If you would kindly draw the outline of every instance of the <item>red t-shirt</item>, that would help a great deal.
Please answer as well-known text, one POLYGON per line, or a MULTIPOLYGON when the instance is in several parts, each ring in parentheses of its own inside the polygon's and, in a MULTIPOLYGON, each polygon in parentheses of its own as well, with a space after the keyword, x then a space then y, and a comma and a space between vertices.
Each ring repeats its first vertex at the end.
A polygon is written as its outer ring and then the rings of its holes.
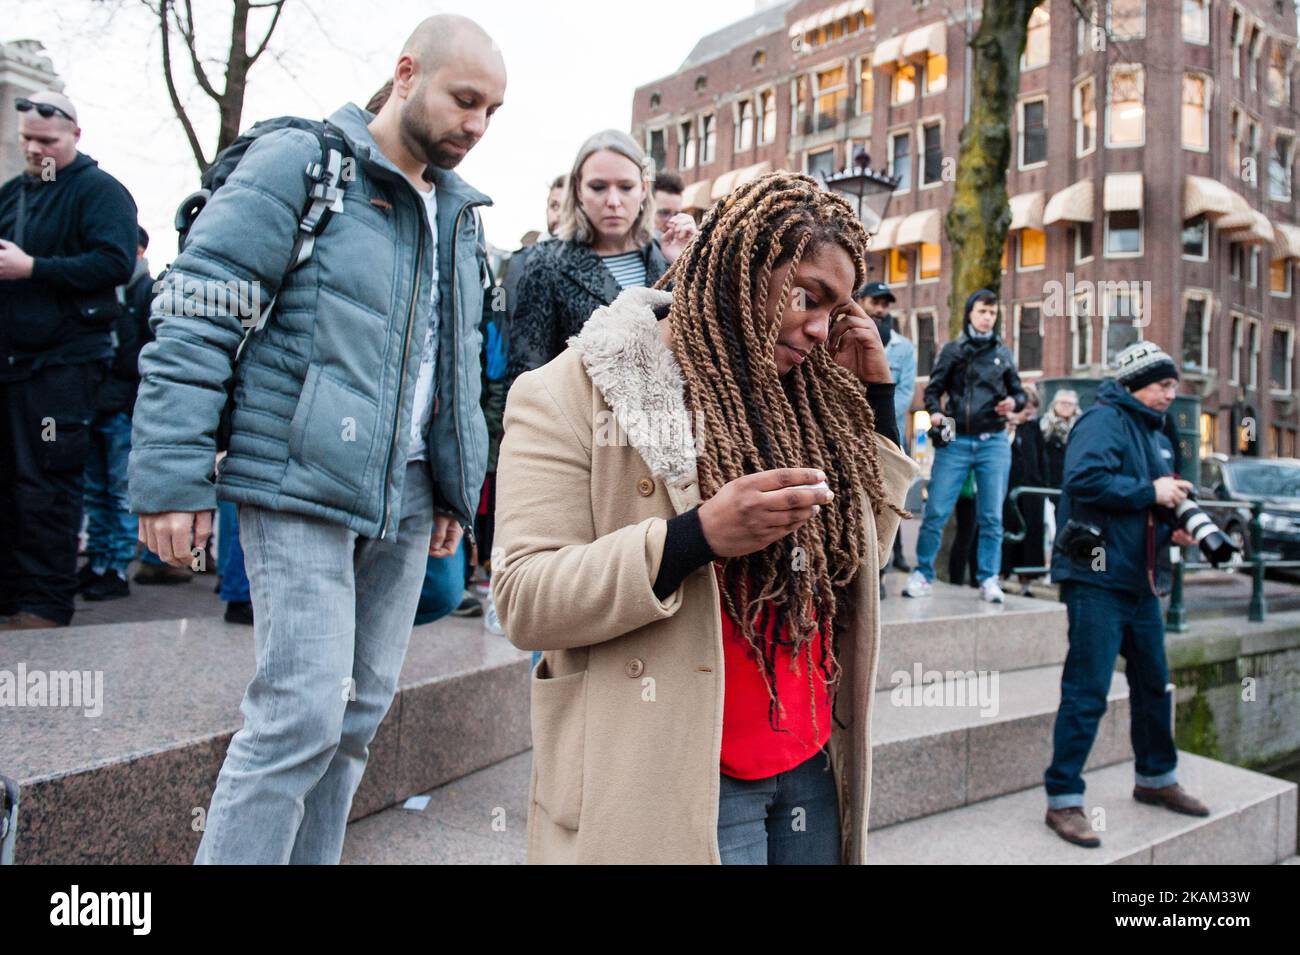
MULTIPOLYGON (((725 691, 720 771, 734 778, 751 780, 764 779, 797 767, 819 751, 830 739, 832 724, 830 697, 820 670, 825 658, 821 640, 816 640, 811 653, 816 668, 811 691, 816 697, 817 730, 814 734, 806 658, 801 655, 797 672, 791 671, 792 646, 777 644, 775 668, 775 681, 780 708, 775 719, 778 729, 773 729, 769 716, 771 700, 752 648, 724 610, 722 616, 725 691)), ((715 563, 715 580, 721 580, 715 563)))

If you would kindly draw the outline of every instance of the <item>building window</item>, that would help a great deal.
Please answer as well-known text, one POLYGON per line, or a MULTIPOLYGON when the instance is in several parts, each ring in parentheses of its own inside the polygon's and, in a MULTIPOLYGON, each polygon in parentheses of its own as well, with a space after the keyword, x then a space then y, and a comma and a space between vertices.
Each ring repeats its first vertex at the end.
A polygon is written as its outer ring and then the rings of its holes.
POLYGON ((1229 133, 1230 138, 1229 147, 1229 161, 1233 169, 1234 174, 1239 178, 1242 176, 1243 168, 1242 160, 1243 156, 1243 143, 1242 139, 1244 127, 1244 116, 1238 108, 1234 107, 1230 110, 1229 133))
POLYGON ((754 141, 754 116, 753 101, 749 99, 744 99, 738 102, 737 113, 737 121, 734 147, 736 151, 743 151, 752 148, 754 141))
POLYGON ((1121 65, 1113 68, 1110 75, 1111 83, 1111 94, 1107 112, 1107 146, 1128 146, 1141 145, 1144 141, 1144 72, 1141 66, 1121 65))
POLYGON ((922 185, 929 185, 941 182, 942 178, 943 160, 942 127, 939 121, 923 124, 922 130, 923 144, 922 185))
POLYGON ((1024 168, 1047 162, 1046 98, 1021 102, 1020 114, 1020 146, 1019 167, 1024 168))
POLYGON ((1259 278, 1259 273, 1260 251, 1258 246, 1251 246, 1249 253, 1248 270, 1248 276, 1247 283, 1249 287, 1253 288, 1258 286, 1259 278))
POLYGON ((1291 197, 1292 177, 1291 171, 1293 155, 1294 136, 1280 132, 1274 134, 1274 145, 1269 164, 1269 195, 1272 200, 1289 201, 1291 197))
POLYGON ((777 116, 775 94, 773 90, 766 90, 759 94, 759 117, 758 128, 760 144, 772 143, 776 139, 777 116))
POLYGON ((1140 255, 1142 251, 1142 233, 1141 212, 1137 210, 1120 210, 1106 213, 1105 230, 1105 255, 1110 256, 1129 256, 1140 255))
POLYGON ((1042 371, 1043 338, 1042 329, 1042 310, 1039 304, 1022 304, 1017 306, 1015 346, 1015 355, 1018 371, 1023 372, 1042 371))
POLYGON ((874 102, 874 87, 872 63, 870 57, 862 56, 859 63, 857 115, 870 115, 874 102))
POLYGON ((766 52, 762 48, 754 52, 751 58, 752 67, 756 70, 761 69, 766 63, 766 52))
POLYGON ((807 155, 807 174, 816 178, 824 178, 831 175, 835 172, 835 152, 833 147, 807 155))
POLYGON ((841 105, 847 101, 849 90, 846 67, 842 65, 815 72, 816 93, 815 104, 816 130, 828 128, 843 118, 841 105))
POLYGON ((651 110, 657 110, 660 108, 661 100, 661 95, 659 92, 655 92, 650 95, 649 102, 649 106, 651 110))
POLYGON ((1275 259, 1270 261, 1269 276, 1269 282, 1270 294, 1276 297, 1290 298, 1292 292, 1292 282, 1291 278, 1292 272, 1290 259, 1275 259))
POLYGON ((707 87, 707 75, 701 74, 696 77, 694 84, 694 87, 697 92, 702 91, 707 87))
POLYGON ((918 312, 913 315, 914 327, 914 338, 917 354, 917 365, 916 374, 920 377, 928 377, 932 371, 936 355, 935 317, 933 312, 918 312))
POLYGON ((907 253, 898 248, 892 248, 885 257, 885 281, 891 283, 897 282, 901 285, 907 285, 907 253))
POLYGON ((947 88, 947 59, 945 55, 928 52, 926 57, 924 74, 925 90, 927 94, 939 93, 947 88))
POLYGON ((1073 107, 1075 126, 1076 155, 1082 156, 1094 151, 1096 144, 1096 91, 1095 82, 1091 77, 1082 81, 1075 87, 1073 107))
POLYGON ((899 181, 895 193, 908 191, 911 185, 910 144, 910 132, 903 131, 891 134, 890 145, 890 175, 899 181))
POLYGON ((1276 41, 1272 46, 1270 51, 1268 71, 1268 99, 1274 105, 1289 105, 1291 100, 1288 64, 1284 49, 1276 41))
POLYGON ((1231 315, 1231 336, 1230 377, 1229 383, 1233 385, 1240 385, 1241 381, 1243 350, 1244 320, 1240 315, 1231 315))
POLYGON ((1023 271, 1041 268, 1045 266, 1046 252, 1046 235, 1044 231, 1031 228, 1020 229, 1019 253, 1017 263, 1017 271, 1023 271))
POLYGON ((1236 242, 1229 242, 1230 278, 1240 282, 1244 269, 1244 244, 1236 242))
POLYGON ((1135 283, 1131 284, 1122 282, 1106 290, 1105 299, 1106 305, 1103 315, 1103 333, 1105 344, 1105 364, 1109 368, 1114 366, 1115 358, 1123 349, 1140 340, 1141 316, 1142 305, 1140 292, 1135 283))
POLYGON ((1145 0, 1109 0, 1109 32, 1114 40, 1119 41, 1141 38, 1145 36, 1145 0))
POLYGON ((716 117, 712 114, 707 114, 700 119, 700 164, 704 165, 713 162, 716 156, 716 117))
POLYGON ((655 170, 660 170, 666 168, 666 144, 665 129, 650 130, 648 137, 649 141, 647 145, 655 170))
POLYGON ((1242 57, 1242 51, 1244 43, 1244 30, 1245 20, 1241 10, 1234 8, 1231 15, 1232 71, 1233 78, 1241 77, 1242 57))
POLYGON ((679 168, 690 168, 695 165, 696 151, 696 142, 694 134, 694 122, 688 121, 681 124, 679 128, 678 163, 679 168))
POLYGON ((1182 90, 1182 145, 1187 148, 1202 150, 1209 150, 1209 81, 1204 75, 1184 74, 1182 90))
POLYGON ((1260 138, 1260 123, 1252 117, 1247 122, 1247 136, 1245 144, 1247 152, 1246 162, 1243 162, 1242 179, 1248 179, 1252 186, 1257 186, 1257 168, 1259 156, 1260 138), (1250 172, 1249 176, 1245 175, 1248 167, 1250 172))
POLYGON ((1209 17, 1209 5, 1208 0, 1183 0, 1182 7, 1182 33, 1184 41, 1199 44, 1208 44, 1210 24, 1209 17))
POLYGON ((1208 259, 1208 250, 1209 228, 1207 218, 1203 213, 1185 221, 1182 234, 1182 254, 1184 258, 1204 261, 1208 259))
POLYGON ((1046 65, 1049 61, 1050 47, 1050 20, 1047 3, 1035 7, 1030 16, 1024 52, 1021 57, 1021 70, 1029 70, 1046 65))
POLYGON ((1182 341, 1182 354, 1183 368, 1189 371, 1202 372, 1208 368, 1209 317, 1207 311, 1207 299, 1205 294, 1188 294, 1185 302, 1182 341))
POLYGON ((940 277, 941 255, 941 248, 939 244, 923 243, 918 246, 918 267, 917 282, 923 282, 936 280, 940 277))
POLYGON ((1071 314, 1071 362, 1073 370, 1090 366, 1092 351, 1092 295, 1087 290, 1076 293, 1072 301, 1071 314))
POLYGON ((1248 362, 1246 388, 1257 391, 1259 382, 1259 361, 1261 346, 1261 339, 1260 322, 1255 319, 1251 319, 1247 322, 1249 342, 1247 357, 1248 362))
POLYGON ((916 96, 916 68, 914 64, 908 63, 900 63, 895 66, 891 81, 891 104, 898 105, 908 103, 914 100, 916 96))
POLYGON ((1288 392, 1292 390, 1294 329, 1275 326, 1272 331, 1270 357, 1270 390, 1276 392, 1288 392))
POLYGON ((1093 224, 1089 222, 1079 222, 1075 228, 1075 263, 1082 263, 1093 259, 1093 224))
POLYGON ((1262 58, 1262 50, 1264 38, 1264 31, 1257 26, 1252 32, 1249 50, 1250 61, 1249 66, 1249 88, 1253 91, 1257 90, 1260 82, 1260 69, 1262 58))

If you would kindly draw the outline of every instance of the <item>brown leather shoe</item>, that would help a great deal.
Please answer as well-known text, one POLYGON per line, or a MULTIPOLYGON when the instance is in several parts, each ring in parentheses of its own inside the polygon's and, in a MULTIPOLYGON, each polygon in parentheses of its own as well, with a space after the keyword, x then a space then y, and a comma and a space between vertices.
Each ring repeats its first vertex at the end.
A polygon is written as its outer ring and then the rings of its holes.
POLYGON ((141 563, 132 579, 136 583, 142 585, 170 585, 188 583, 194 577, 194 573, 189 567, 177 567, 168 564, 158 565, 141 563))
POLYGON ((1135 786, 1132 797, 1144 804, 1161 806, 1175 812, 1193 816, 1204 817, 1210 815, 1210 810, 1204 803, 1185 792, 1179 784, 1174 784, 1161 788, 1152 788, 1135 786))
POLYGON ((58 628, 66 625, 57 622, 25 611, 21 611, 0 623, 0 631, 8 631, 30 629, 39 629, 58 628))
POLYGON ((1068 807, 1060 809, 1047 809, 1045 824, 1067 842, 1084 847, 1095 848, 1101 846, 1101 840, 1093 830, 1082 807, 1068 807))

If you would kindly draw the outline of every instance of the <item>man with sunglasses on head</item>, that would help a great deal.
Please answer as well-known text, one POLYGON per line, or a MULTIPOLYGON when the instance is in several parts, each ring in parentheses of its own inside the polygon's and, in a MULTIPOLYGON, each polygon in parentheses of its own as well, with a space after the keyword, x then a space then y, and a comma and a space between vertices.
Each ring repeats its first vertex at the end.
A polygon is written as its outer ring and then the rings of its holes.
POLYGON ((26 164, 24 172, 0 186, 0 542, 0 630, 65 627, 73 616, 84 471, 89 454, 97 393, 114 352, 112 332, 118 311, 115 288, 131 280, 138 238, 136 205, 127 189, 76 148, 81 134, 74 105, 58 92, 43 91, 13 103, 19 114, 18 132, 26 164))

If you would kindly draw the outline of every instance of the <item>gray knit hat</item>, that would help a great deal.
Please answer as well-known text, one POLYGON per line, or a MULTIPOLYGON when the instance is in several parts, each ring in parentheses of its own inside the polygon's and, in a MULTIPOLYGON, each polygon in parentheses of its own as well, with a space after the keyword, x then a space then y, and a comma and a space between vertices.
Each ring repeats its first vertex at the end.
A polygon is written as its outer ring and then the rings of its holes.
POLYGON ((1116 379, 1130 391, 1136 391, 1148 385, 1169 378, 1180 379, 1177 366, 1171 357, 1152 342, 1140 341, 1125 348, 1115 357, 1116 379))

